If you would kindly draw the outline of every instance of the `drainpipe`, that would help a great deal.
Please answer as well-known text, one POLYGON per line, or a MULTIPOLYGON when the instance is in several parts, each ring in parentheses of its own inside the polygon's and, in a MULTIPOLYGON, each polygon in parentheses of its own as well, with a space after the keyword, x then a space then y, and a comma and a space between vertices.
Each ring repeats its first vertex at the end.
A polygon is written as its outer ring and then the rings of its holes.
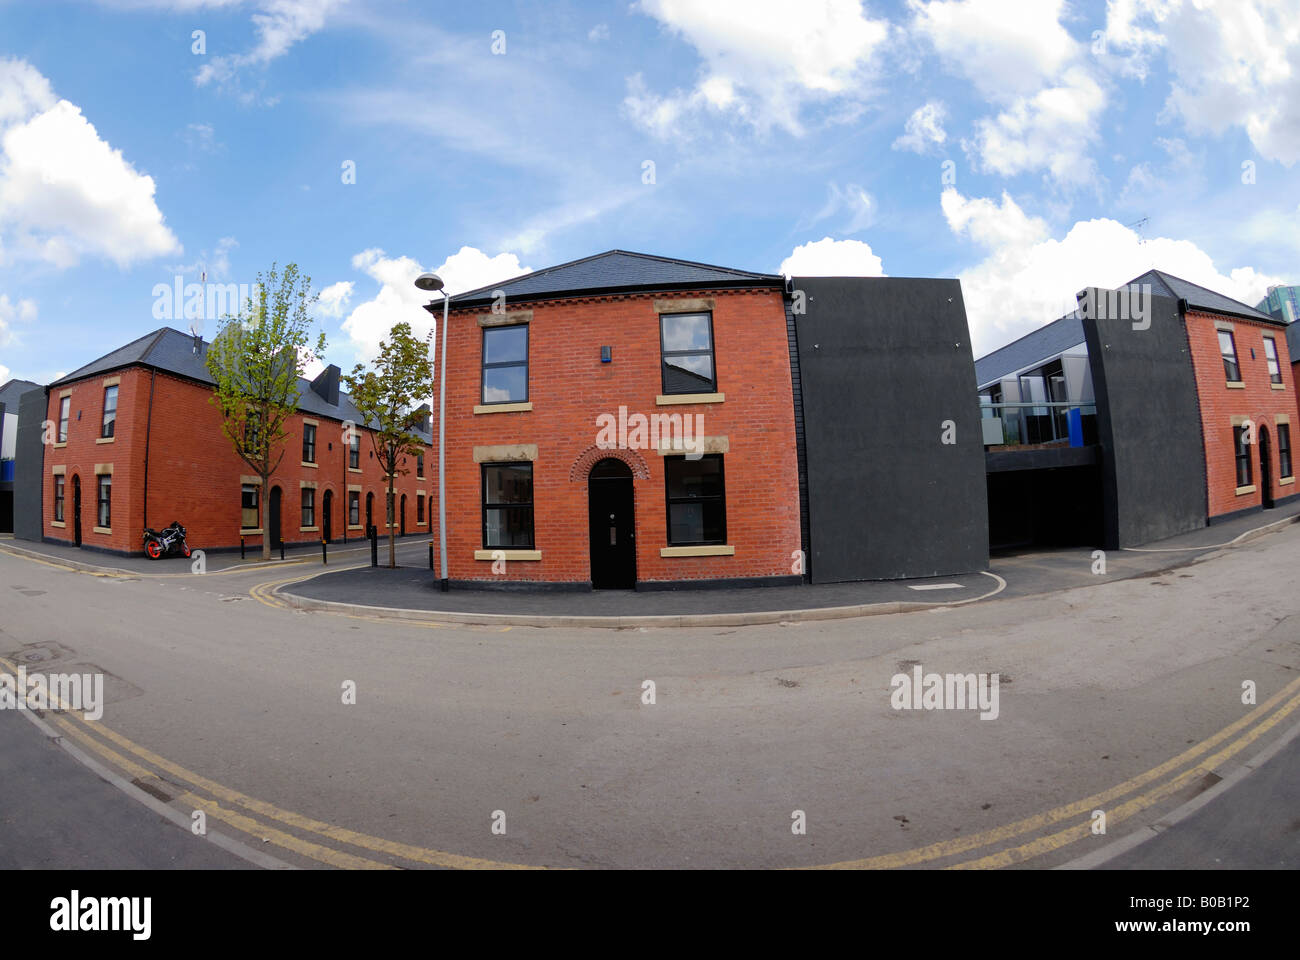
POLYGON ((146 439, 144 465, 143 520, 143 526, 147 528, 147 507, 149 464, 149 457, 152 409, 154 394, 154 386, 156 375, 156 370, 151 370, 151 379, 146 430, 146 439))

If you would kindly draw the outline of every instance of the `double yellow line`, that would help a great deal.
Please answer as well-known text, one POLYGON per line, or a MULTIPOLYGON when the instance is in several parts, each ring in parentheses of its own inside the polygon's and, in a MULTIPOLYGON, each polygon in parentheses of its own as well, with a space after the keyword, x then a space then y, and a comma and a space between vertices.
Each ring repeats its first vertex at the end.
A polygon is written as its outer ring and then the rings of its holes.
POLYGON ((1300 677, 1266 701, 1222 730, 1162 764, 1099 793, 1057 808, 990 830, 905 851, 873 857, 824 865, 821 869, 887 869, 913 866, 954 856, 1031 834, 1080 817, 1085 819, 1064 829, 978 858, 949 865, 948 869, 987 869, 1007 866, 1058 850, 1074 842, 1092 836, 1092 812, 1099 809, 1105 813, 1108 828, 1164 800, 1202 778, 1255 741, 1300 708, 1300 677), (1107 805, 1154 783, 1147 791, 1112 808, 1107 805), (1189 764, 1193 765, 1167 780, 1161 779, 1189 764), (1227 741, 1231 741, 1214 753, 1209 752, 1227 741))
MULTIPOLYGON (((47 714, 46 719, 72 739, 137 780, 159 779, 171 784, 184 784, 189 787, 173 799, 189 810, 203 810, 208 818, 219 820, 244 833, 304 857, 332 867, 348 869, 395 869, 394 859, 450 869, 545 869, 526 865, 469 857, 381 838, 320 821, 233 790, 166 759, 97 722, 87 722, 66 703, 59 702, 60 714, 47 714), (300 837, 268 822, 390 858, 378 861, 300 837)), ((1 656, 0 665, 16 676, 18 668, 1 656)))

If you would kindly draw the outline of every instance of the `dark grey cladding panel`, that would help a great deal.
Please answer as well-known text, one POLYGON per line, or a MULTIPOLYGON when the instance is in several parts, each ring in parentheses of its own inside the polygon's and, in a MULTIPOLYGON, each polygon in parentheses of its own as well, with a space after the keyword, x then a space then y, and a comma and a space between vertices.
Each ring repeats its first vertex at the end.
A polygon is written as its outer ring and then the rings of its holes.
POLYGON ((960 285, 956 280, 885 278, 795 278, 793 286, 807 296, 806 313, 796 316, 803 393, 808 480, 812 579, 819 582, 935 576, 983 570, 988 562, 987 492, 972 353, 960 285), (942 444, 943 423, 952 420, 956 444, 942 444))
POLYGON ((1139 329, 1147 319, 1086 316, 1083 321, 1096 395, 1102 464, 1104 533, 1107 550, 1147 543, 1205 526, 1207 513, 1206 476, 1200 409, 1186 330, 1178 300, 1161 296, 1150 297, 1149 328, 1139 329))
POLYGON ((22 394, 18 407, 18 423, 15 454, 14 479, 14 533, 16 538, 40 542, 43 531, 42 498, 44 487, 44 448, 42 442, 42 426, 46 413, 46 393, 42 388, 22 394))

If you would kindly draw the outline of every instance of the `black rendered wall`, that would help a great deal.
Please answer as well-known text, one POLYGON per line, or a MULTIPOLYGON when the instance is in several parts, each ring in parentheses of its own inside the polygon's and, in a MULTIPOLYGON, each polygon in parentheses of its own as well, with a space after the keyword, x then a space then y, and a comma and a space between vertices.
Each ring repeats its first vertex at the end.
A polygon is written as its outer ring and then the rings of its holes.
POLYGON ((42 438, 42 426, 46 413, 46 390, 34 388, 21 396, 18 407, 18 425, 15 451, 14 500, 14 534, 17 539, 41 541, 43 532, 42 500, 44 464, 42 438))
POLYGON ((1200 410, 1188 339, 1178 300, 1153 295, 1150 300, 1150 327, 1136 330, 1132 317, 1085 316, 1083 322, 1097 402, 1099 440, 1102 447, 1103 531, 1105 549, 1136 546, 1206 526, 1206 474, 1200 410))
POLYGON ((956 280, 889 278, 797 278, 793 281, 807 453, 811 578, 816 583, 947 575, 987 569, 989 548, 986 478, 972 351, 960 285, 956 280), (943 444, 944 421, 953 421, 956 443, 943 444), (800 291, 806 298, 806 312, 797 313, 800 291))

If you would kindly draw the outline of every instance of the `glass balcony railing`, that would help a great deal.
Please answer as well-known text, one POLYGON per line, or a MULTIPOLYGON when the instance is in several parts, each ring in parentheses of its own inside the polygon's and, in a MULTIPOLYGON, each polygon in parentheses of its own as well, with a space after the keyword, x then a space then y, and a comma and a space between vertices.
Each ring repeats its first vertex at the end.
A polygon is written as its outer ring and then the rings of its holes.
POLYGON ((1072 446, 1084 446, 1097 443, 1096 412, 1095 402, 980 402, 984 442, 985 446, 1006 445, 1033 445, 1062 443, 1072 446))

